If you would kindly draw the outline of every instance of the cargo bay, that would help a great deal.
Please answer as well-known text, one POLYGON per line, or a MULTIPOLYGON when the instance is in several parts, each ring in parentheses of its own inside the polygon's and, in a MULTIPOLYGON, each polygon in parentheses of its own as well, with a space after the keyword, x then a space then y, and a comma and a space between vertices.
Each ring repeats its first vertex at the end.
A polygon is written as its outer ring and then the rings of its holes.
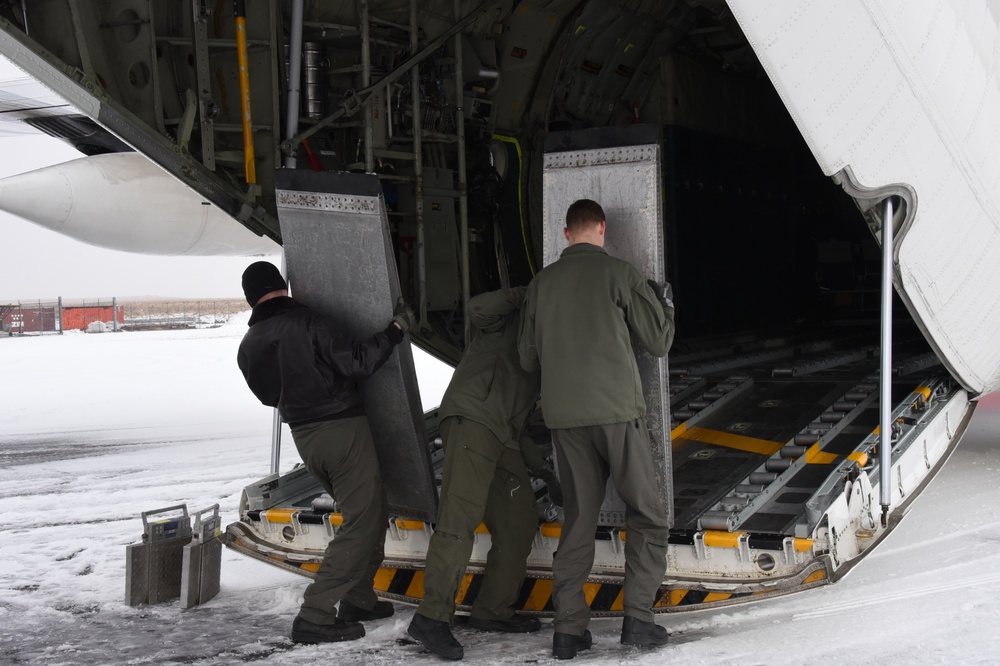
MULTIPOLYGON (((878 327, 878 249, 861 224, 853 240, 827 240, 833 260, 818 263, 816 282, 816 321, 767 296, 766 275, 755 289, 761 289, 760 309, 796 320, 744 329, 727 317, 713 314, 714 335, 681 337, 657 376, 653 365, 641 363, 655 455, 662 455, 661 479, 673 516, 667 576, 655 609, 666 612, 784 593, 830 582, 885 532, 870 478, 878 469, 880 361, 878 327)), ((658 249, 661 142, 654 127, 552 134, 546 159, 545 259, 558 258, 555 240, 562 225, 558 212, 583 191, 607 191, 608 214, 633 230, 609 239, 609 251, 655 273, 663 268, 658 249)), ((894 455, 920 462, 905 480, 900 470, 897 492, 901 501, 913 496, 950 449, 971 413, 965 393, 945 372, 912 323, 901 318, 895 339, 892 386, 894 455)), ((266 479, 246 490, 242 521, 229 527, 233 548, 300 572, 313 571, 340 518, 335 505, 301 469, 285 477, 266 479)), ((314 217, 304 226, 357 225, 357 210, 378 211, 387 209, 371 177, 308 177, 288 185, 307 190, 279 190, 279 212, 286 238, 290 274, 295 285, 296 261, 311 265, 338 252, 330 244, 337 234, 306 232, 307 243, 301 240, 302 215, 314 217), (327 200, 305 214, 301 201, 327 200), (332 210, 352 210, 349 218, 332 210)), ((422 562, 433 526, 432 497, 420 506, 393 500, 392 481, 387 478, 396 515, 389 527, 385 564, 375 584, 387 598, 414 603, 423 595, 422 562)), ((596 537, 598 555, 587 591, 596 613, 620 613, 624 560, 624 507, 610 486, 596 537)), ((541 482, 535 482, 540 524, 518 605, 523 611, 551 612, 551 561, 560 539, 560 514, 541 482)), ((468 607, 475 598, 490 541, 482 525, 460 596, 460 606, 468 607)), ((433 411, 424 418, 424 435, 435 484, 440 484, 442 455, 433 411)), ((371 389, 369 411, 398 411, 400 401, 384 402, 384 391, 371 389)), ((402 483, 409 492, 417 488, 424 461, 411 460, 402 483)), ((551 450, 551 439, 536 413, 530 435, 551 450)), ((386 467, 404 458, 397 440, 382 451, 386 467)), ((319 291, 352 278, 334 270, 319 280, 319 291)), ((308 280, 316 271, 298 271, 309 298, 317 286, 308 280)), ((368 214, 373 231, 389 228, 387 219, 368 214)), ((752 254, 736 275, 754 273, 752 254)), ((360 331, 372 325, 373 319, 356 323, 360 331)))

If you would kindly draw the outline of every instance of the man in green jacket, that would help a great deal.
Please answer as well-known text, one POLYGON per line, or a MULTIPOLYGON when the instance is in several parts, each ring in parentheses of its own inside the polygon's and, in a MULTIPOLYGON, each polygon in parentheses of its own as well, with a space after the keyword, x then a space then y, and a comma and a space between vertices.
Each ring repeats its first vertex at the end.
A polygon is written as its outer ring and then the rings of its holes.
POLYGON ((517 349, 519 314, 526 287, 484 293, 468 301, 471 337, 442 401, 440 410, 445 459, 438 519, 429 545, 424 580, 425 593, 407 632, 430 651, 449 660, 462 659, 465 650, 449 630, 458 587, 470 559, 476 528, 484 521, 492 539, 482 583, 472 607, 469 625, 480 630, 524 633, 540 629, 538 619, 514 614, 513 606, 526 572, 526 560, 538 527, 534 493, 518 440, 528 415, 537 398, 538 373, 521 369, 517 349))
POLYGON ((665 645, 667 630, 655 623, 651 607, 665 571, 669 522, 655 477, 648 432, 644 423, 645 401, 630 334, 653 355, 663 357, 672 343, 674 311, 667 287, 646 279, 629 263, 609 256, 604 249, 606 222, 603 208, 592 200, 578 200, 568 208, 564 233, 569 243, 559 260, 539 272, 530 285, 523 309, 519 341, 520 362, 527 371, 541 370, 541 403, 545 423, 552 431, 565 507, 564 525, 553 565, 555 621, 553 656, 566 660, 591 646, 590 610, 582 588, 593 566, 595 532, 609 472, 626 507, 624 614, 621 643, 636 645, 665 645))

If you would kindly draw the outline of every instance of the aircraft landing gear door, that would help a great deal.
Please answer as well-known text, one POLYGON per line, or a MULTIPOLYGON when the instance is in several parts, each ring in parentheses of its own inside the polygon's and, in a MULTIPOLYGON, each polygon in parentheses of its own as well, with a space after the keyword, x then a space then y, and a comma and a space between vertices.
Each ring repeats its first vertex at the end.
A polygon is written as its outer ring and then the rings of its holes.
MULTIPOLYGON (((285 169, 276 171, 277 205, 292 292, 297 300, 331 317, 345 334, 359 341, 387 327, 400 291, 384 199, 377 176, 367 174, 335 173, 285 169)), ((376 373, 360 384, 391 511, 402 516, 434 521, 437 508, 437 497, 410 345, 405 340, 376 373)))
MULTIPOLYGON (((563 234, 566 210, 572 202, 583 198, 595 200, 603 207, 608 221, 605 248, 610 255, 630 262, 641 273, 658 281, 665 280, 665 253, 662 217, 661 153, 659 129, 655 126, 638 125, 627 127, 602 128, 549 134, 546 138, 543 174, 543 264, 547 265, 557 260, 567 244, 563 234)), ((662 498, 672 526, 674 517, 673 504, 667 359, 655 358, 633 343, 643 384, 653 457, 662 498)), ((625 507, 610 481, 600 515, 599 525, 624 527, 625 507)))

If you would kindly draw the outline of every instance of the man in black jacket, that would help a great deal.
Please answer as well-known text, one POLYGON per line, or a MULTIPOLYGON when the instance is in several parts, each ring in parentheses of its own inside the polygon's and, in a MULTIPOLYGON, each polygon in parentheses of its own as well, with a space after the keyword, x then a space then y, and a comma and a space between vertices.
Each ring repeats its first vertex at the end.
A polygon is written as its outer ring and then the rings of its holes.
POLYGON ((264 405, 276 407, 283 421, 289 424, 294 442, 307 470, 339 504, 344 523, 327 548, 314 582, 306 588, 302 605, 292 627, 291 638, 298 643, 314 643, 360 639, 365 633, 362 621, 392 616, 392 603, 378 600, 373 590, 373 578, 384 557, 384 542, 389 509, 374 445, 357 382, 373 374, 387 360, 409 326, 412 313, 401 301, 388 328, 359 343, 339 334, 333 321, 288 297, 287 286, 278 269, 268 262, 255 262, 242 275, 243 292, 253 309, 248 330, 239 347, 238 363, 250 389, 264 405))

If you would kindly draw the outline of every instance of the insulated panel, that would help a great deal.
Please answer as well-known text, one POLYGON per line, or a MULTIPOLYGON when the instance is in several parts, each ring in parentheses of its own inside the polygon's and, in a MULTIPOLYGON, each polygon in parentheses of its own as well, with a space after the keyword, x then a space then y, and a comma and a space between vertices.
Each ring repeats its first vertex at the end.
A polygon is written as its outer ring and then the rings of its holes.
MULTIPOLYGON (((607 217, 605 250, 612 256, 629 261, 643 275, 661 281, 665 279, 665 254, 662 216, 659 132, 653 127, 641 125, 627 128, 604 128, 552 134, 546 139, 543 175, 544 189, 543 216, 543 265, 555 262, 567 245, 563 232, 566 211, 570 204, 583 197, 601 203, 607 217)), ((667 358, 654 358, 633 341, 647 407, 646 423, 650 433, 653 456, 662 497, 672 525, 673 513, 668 401, 667 358)), ((603 525, 624 526, 625 507, 610 481, 599 521, 603 525)))
MULTIPOLYGON (((278 172, 278 211, 293 298, 333 318, 346 335, 359 341, 388 326, 400 290, 383 196, 379 182, 374 175, 283 170, 278 172)), ((423 415, 408 337, 374 375, 360 383, 391 509, 401 515, 432 521, 436 518, 437 496, 423 424, 423 415)))
POLYGON ((896 289, 942 361, 967 389, 980 394, 1000 388, 1000 272, 1000 89, 996 79, 1000 38, 1000 6, 988 0, 910 2, 906 0, 844 0, 833 3, 823 0, 728 0, 731 9, 824 173, 835 177, 867 207, 890 194, 900 194, 906 203, 905 219, 896 225, 896 289))

